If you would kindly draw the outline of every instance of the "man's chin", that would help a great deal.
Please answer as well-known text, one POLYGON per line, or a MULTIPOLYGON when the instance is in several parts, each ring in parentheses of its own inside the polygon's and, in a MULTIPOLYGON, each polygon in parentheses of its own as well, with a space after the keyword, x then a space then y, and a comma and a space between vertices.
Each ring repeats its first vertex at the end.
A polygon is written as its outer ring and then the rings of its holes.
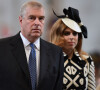
POLYGON ((33 34, 32 37, 34 37, 38 38, 42 35, 37 33, 35 34, 33 34))

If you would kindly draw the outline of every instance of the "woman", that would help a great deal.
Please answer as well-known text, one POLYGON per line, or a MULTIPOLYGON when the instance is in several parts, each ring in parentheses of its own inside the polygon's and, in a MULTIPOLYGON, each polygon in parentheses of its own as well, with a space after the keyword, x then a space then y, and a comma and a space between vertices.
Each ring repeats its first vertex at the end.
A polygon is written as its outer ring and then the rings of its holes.
POLYGON ((94 63, 91 57, 87 53, 82 51, 82 40, 84 35, 84 38, 87 38, 87 31, 86 27, 82 24, 80 19, 78 10, 70 7, 67 9, 69 10, 65 9, 63 10, 64 14, 65 15, 57 16, 55 12, 53 11, 55 15, 59 18, 52 27, 51 30, 51 36, 50 38, 52 43, 57 45, 61 47, 63 49, 64 57, 64 68, 63 85, 63 90, 95 90, 96 86, 95 85, 95 78, 94 63))

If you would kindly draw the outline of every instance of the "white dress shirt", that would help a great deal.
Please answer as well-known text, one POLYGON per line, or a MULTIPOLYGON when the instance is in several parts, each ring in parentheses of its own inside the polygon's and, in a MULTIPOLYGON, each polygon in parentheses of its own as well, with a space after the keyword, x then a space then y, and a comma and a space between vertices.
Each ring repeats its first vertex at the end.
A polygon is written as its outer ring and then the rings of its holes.
MULTIPOLYGON (((39 70, 40 66, 40 38, 38 39, 34 42, 36 54, 36 61, 37 75, 37 85, 38 83, 39 79, 38 81, 39 77, 39 72, 40 68, 39 70)), ((30 42, 23 36, 21 32, 20 33, 21 39, 22 39, 25 50, 27 61, 28 64, 29 62, 29 56, 31 51, 30 42)))

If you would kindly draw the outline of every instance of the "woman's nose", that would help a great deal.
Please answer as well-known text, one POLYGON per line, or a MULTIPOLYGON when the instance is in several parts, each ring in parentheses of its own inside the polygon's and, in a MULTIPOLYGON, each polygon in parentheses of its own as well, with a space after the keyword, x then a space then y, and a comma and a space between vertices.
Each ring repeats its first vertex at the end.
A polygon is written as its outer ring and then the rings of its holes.
POLYGON ((74 36, 71 32, 70 37, 70 39, 73 40, 74 36))

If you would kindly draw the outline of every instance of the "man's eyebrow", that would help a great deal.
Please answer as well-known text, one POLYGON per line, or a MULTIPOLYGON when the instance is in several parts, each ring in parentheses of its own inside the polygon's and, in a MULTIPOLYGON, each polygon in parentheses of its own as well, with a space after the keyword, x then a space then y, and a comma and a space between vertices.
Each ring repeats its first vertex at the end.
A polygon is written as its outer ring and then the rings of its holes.
POLYGON ((45 16, 38 16, 41 18, 45 18, 45 16))
POLYGON ((35 17, 37 16, 31 15, 28 16, 31 17, 35 17))

